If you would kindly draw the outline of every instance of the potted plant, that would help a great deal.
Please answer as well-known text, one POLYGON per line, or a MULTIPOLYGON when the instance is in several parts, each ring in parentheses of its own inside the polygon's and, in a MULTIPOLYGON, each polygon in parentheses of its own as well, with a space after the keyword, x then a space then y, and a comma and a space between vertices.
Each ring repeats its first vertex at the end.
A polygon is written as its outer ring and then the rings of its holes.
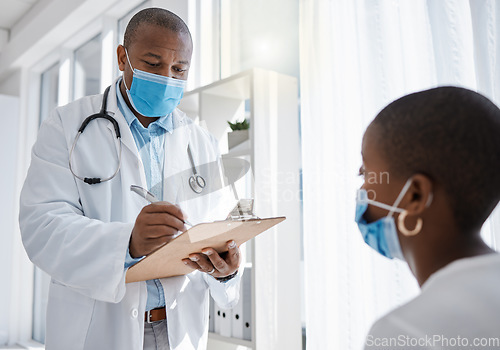
POLYGON ((250 125, 248 120, 246 118, 241 122, 232 123, 228 121, 228 125, 229 125, 232 131, 228 135, 228 148, 230 149, 250 138, 249 137, 249 129, 250 125))

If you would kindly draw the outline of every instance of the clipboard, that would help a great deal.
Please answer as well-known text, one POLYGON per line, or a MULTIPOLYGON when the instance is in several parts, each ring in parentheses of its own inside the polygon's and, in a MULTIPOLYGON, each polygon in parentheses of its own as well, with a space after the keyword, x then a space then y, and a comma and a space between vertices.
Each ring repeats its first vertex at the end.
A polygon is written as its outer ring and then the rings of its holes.
POLYGON ((238 220, 230 219, 208 223, 202 223, 194 226, 180 235, 133 266, 129 268, 126 274, 126 283, 142 281, 160 278, 164 278, 188 274, 194 270, 183 263, 182 259, 187 258, 191 253, 200 252, 204 248, 212 247, 219 253, 223 252, 227 250, 226 242, 230 240, 234 240, 238 246, 285 220, 286 217, 263 218, 257 218, 238 220))

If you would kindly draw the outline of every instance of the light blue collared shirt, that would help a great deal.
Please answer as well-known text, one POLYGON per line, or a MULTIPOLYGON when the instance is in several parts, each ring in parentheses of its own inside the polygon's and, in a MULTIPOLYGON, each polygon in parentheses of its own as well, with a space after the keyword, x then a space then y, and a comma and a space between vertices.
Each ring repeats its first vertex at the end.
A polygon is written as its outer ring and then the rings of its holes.
MULTIPOLYGON (((117 81, 117 100, 119 108, 126 120, 132 133, 144 167, 148 190, 154 194, 158 199, 163 200, 163 191, 164 155, 165 149, 164 144, 166 132, 172 133, 173 127, 172 114, 161 117, 144 128, 127 105, 121 93, 119 86, 121 79, 117 81)), ((146 311, 156 308, 165 306, 164 291, 159 279, 147 281, 147 288, 148 294, 146 307, 146 311)), ((125 268, 129 268, 143 258, 132 258, 127 250, 127 255, 125 263, 125 268)))

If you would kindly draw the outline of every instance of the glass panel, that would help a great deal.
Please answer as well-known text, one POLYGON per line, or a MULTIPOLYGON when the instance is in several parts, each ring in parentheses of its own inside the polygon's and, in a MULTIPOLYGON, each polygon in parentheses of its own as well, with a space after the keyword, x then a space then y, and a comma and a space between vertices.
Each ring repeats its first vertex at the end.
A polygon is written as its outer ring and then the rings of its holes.
POLYGON ((102 53, 101 36, 100 34, 89 41, 75 51, 74 58, 74 91, 73 96, 74 100, 86 96, 100 93, 101 68, 102 58, 101 60, 102 53))
POLYGON ((40 98, 40 123, 48 117, 51 112, 57 105, 59 85, 59 64, 57 63, 48 69, 41 75, 40 98))
MULTIPOLYGON (((261 68, 300 78, 299 69, 299 0, 256 0, 252 1, 240 0, 220 0, 220 73, 222 79, 253 68, 261 68), (258 18, 258 25, 254 24, 258 18)), ((300 304, 301 310, 303 347, 305 350, 305 293, 302 288, 300 304)), ((305 278, 304 274, 303 227, 301 225, 301 266, 299 277, 303 287, 305 278)), ((300 173, 300 204, 302 210, 302 177, 300 173)))

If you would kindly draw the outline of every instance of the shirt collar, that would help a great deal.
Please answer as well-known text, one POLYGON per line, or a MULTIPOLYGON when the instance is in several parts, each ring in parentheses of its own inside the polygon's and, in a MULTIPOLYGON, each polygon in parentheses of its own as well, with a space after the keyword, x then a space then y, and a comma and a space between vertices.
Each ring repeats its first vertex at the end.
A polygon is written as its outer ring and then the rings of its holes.
MULTIPOLYGON (((116 85, 116 91, 118 106, 129 126, 130 127, 135 120, 139 125, 140 123, 128 106, 125 101, 121 93, 120 85, 122 78, 118 78, 116 85)), ((151 124, 149 125, 155 124, 171 134, 173 131, 173 122, 172 113, 171 113, 161 117, 151 124)))

